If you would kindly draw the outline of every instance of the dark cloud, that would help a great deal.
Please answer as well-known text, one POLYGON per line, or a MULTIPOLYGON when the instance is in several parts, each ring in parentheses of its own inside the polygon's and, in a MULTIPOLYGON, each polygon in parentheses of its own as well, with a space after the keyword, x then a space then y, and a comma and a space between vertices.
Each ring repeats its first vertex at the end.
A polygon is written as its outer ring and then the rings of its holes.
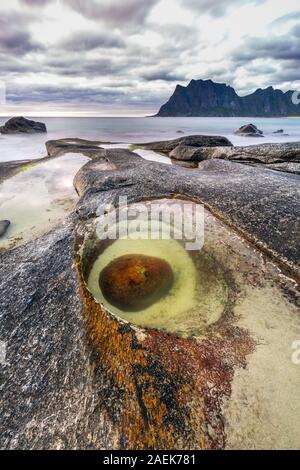
POLYGON ((101 110, 101 106, 107 109, 113 109, 113 107, 123 107, 143 110, 147 107, 154 105, 158 107, 161 102, 161 96, 149 96, 149 93, 141 91, 137 94, 132 88, 130 92, 120 89, 110 88, 112 87, 98 89, 90 87, 84 87, 60 85, 54 86, 24 86, 8 84, 7 89, 7 99, 12 104, 21 104, 25 103, 36 104, 55 104, 58 106, 68 104, 68 105, 85 106, 96 108, 101 110))
POLYGON ((112 33, 108 32, 93 32, 88 31, 84 32, 79 32, 63 41, 59 43, 59 48, 63 49, 67 51, 87 51, 99 48, 123 48, 125 45, 124 41, 118 36, 112 33))
MULTIPOLYGON (((31 39, 31 37, 29 33, 25 31, 24 32, 20 31, 16 32, 12 34, 2 34, 0 30, 0 50, 5 51, 12 53, 20 54, 24 54, 38 47, 31 39)), ((1 19, 0 22, 1 24, 1 19)))
POLYGON ((60 76, 88 78, 95 77, 110 77, 118 75, 127 70, 128 66, 126 58, 122 60, 116 60, 113 58, 105 58, 101 57, 97 58, 84 58, 74 52, 69 54, 63 54, 59 57, 54 51, 51 57, 47 57, 44 61, 43 66, 43 71, 47 73, 54 74, 60 76))
POLYGON ((287 35, 283 36, 262 38, 247 38, 233 54, 232 57, 235 62, 240 65, 259 58, 279 60, 300 60, 299 41, 292 35, 287 35))
POLYGON ((33 19, 33 17, 28 15, 23 15, 16 13, 2 13, 0 16, 0 52, 5 52, 18 55, 23 55, 34 50, 42 49, 42 45, 33 40, 29 31, 28 26, 33 19))
MULTIPOLYGON (((299 38, 300 38, 300 24, 299 24, 295 26, 294 26, 291 31, 291 34, 296 37, 299 38)), ((299 16, 300 18, 300 15, 299 16)))
POLYGON ((106 22, 119 26, 120 28, 132 25, 138 26, 143 23, 144 23, 145 19, 152 8, 157 2, 158 0, 110 0, 63 0, 69 6, 85 17, 92 19, 101 19, 106 22))
POLYGON ((235 73, 236 72, 231 69, 223 67, 210 67, 202 78, 206 80, 210 79, 213 81, 220 83, 232 84, 234 83, 235 73))
POLYGON ((242 66, 246 72, 248 77, 257 76, 264 77, 265 86, 271 85, 278 86, 288 82, 299 81, 300 59, 299 41, 300 29, 299 25, 292 28, 289 33, 279 36, 270 36, 262 38, 248 37, 239 45, 239 48, 234 51, 231 57, 232 61, 232 69, 236 69, 242 66), (260 59, 259 63, 256 59, 260 59))
POLYGON ((51 2, 53 0, 20 0, 21 2, 22 3, 29 6, 35 6, 40 7, 45 5, 51 2))
POLYGON ((0 51, 0 55, 1 73, 6 78, 10 76, 10 75, 14 75, 18 76, 20 74, 24 75, 25 73, 39 72, 41 67, 37 64, 33 64, 30 62, 22 60, 22 56, 18 57, 11 54, 7 54, 7 51, 3 52, 0 51))
POLYGON ((20 86, 16 87, 12 85, 8 84, 7 89, 7 97, 10 102, 17 103, 25 102, 36 103, 52 102, 87 103, 111 103, 112 100, 116 99, 122 95, 122 90, 115 90, 106 89, 98 90, 94 88, 88 87, 64 86, 66 85, 55 86, 47 85, 43 86, 39 85, 31 86, 20 86))
POLYGON ((159 80, 166 81, 182 81, 187 79, 186 75, 181 74, 173 73, 167 70, 162 70, 160 67, 156 70, 148 71, 143 74, 141 74, 141 78, 147 81, 155 81, 159 80))
POLYGON ((286 62, 284 67, 280 68, 280 70, 276 72, 276 73, 272 75, 272 79, 274 84, 280 84, 284 82, 288 82, 299 81, 300 77, 299 70, 299 61, 295 61, 291 60, 286 62))

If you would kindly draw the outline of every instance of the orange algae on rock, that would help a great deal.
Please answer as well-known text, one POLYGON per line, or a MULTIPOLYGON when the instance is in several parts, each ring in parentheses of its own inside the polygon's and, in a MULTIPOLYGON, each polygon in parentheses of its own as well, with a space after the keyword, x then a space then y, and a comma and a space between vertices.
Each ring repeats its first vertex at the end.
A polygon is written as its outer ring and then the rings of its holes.
POLYGON ((95 379, 101 382, 101 391, 103 395, 103 406, 114 422, 119 435, 119 449, 223 449, 226 441, 225 428, 222 416, 222 401, 230 397, 232 381, 235 369, 246 365, 246 356, 254 350, 255 344, 246 331, 235 327, 229 321, 227 325, 216 325, 204 339, 182 338, 158 330, 146 329, 140 336, 130 324, 122 322, 111 314, 97 302, 86 287, 79 268, 85 308, 84 313, 89 338, 95 353, 95 379))

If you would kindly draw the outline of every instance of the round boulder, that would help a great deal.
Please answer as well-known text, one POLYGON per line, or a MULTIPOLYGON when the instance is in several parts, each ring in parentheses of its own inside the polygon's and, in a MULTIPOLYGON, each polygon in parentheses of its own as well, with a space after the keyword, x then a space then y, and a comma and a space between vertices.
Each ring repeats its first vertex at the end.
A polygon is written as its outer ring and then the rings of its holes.
POLYGON ((164 259, 137 254, 130 254, 118 258, 107 265, 101 272, 99 276, 99 286, 106 300, 114 306, 125 311, 135 311, 147 308, 158 300, 168 292, 172 285, 174 278, 171 266, 164 259))
POLYGON ((0 237, 4 236, 7 230, 10 225, 10 221, 8 220, 1 220, 0 223, 0 237))
POLYGON ((248 124, 241 127, 236 131, 235 130, 235 134, 243 136, 254 137, 264 137, 262 131, 258 129, 255 125, 251 123, 252 124, 248 124))

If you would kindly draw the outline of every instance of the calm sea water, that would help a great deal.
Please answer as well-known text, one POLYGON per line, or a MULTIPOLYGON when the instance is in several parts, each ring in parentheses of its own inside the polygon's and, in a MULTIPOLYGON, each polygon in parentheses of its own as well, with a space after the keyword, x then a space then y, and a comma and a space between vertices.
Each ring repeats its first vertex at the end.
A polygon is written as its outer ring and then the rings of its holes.
MULTIPOLYGON (((300 141, 300 118, 178 118, 120 118, 103 117, 99 118, 35 118, 47 125, 48 133, 37 135, 18 135, 8 136, 0 135, 0 161, 38 158, 46 155, 45 142, 51 139, 80 137, 81 138, 122 143, 130 143, 169 139, 192 134, 222 135, 227 137, 236 145, 244 145, 259 144, 263 142, 277 142, 300 141), (248 138, 235 136, 233 131, 250 121, 259 127, 265 134, 265 138, 248 138), (277 129, 283 129, 287 135, 273 134, 277 129), (177 133, 183 131, 184 134, 177 133)), ((1 125, 9 118, 0 118, 1 125)))

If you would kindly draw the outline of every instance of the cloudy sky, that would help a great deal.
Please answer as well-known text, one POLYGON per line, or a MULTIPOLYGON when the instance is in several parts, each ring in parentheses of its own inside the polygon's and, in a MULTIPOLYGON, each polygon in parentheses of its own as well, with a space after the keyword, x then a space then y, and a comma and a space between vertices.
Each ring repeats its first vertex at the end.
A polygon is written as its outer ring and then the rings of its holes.
POLYGON ((243 95, 253 91, 258 87, 274 86, 285 90, 295 88, 295 83, 300 83, 300 0, 76 0, 0 0, 0 96, 6 86, 6 103, 0 104, 0 114, 54 115, 142 115, 154 113, 172 93, 176 84, 186 85, 193 78, 211 79, 234 86, 237 92, 243 95))

